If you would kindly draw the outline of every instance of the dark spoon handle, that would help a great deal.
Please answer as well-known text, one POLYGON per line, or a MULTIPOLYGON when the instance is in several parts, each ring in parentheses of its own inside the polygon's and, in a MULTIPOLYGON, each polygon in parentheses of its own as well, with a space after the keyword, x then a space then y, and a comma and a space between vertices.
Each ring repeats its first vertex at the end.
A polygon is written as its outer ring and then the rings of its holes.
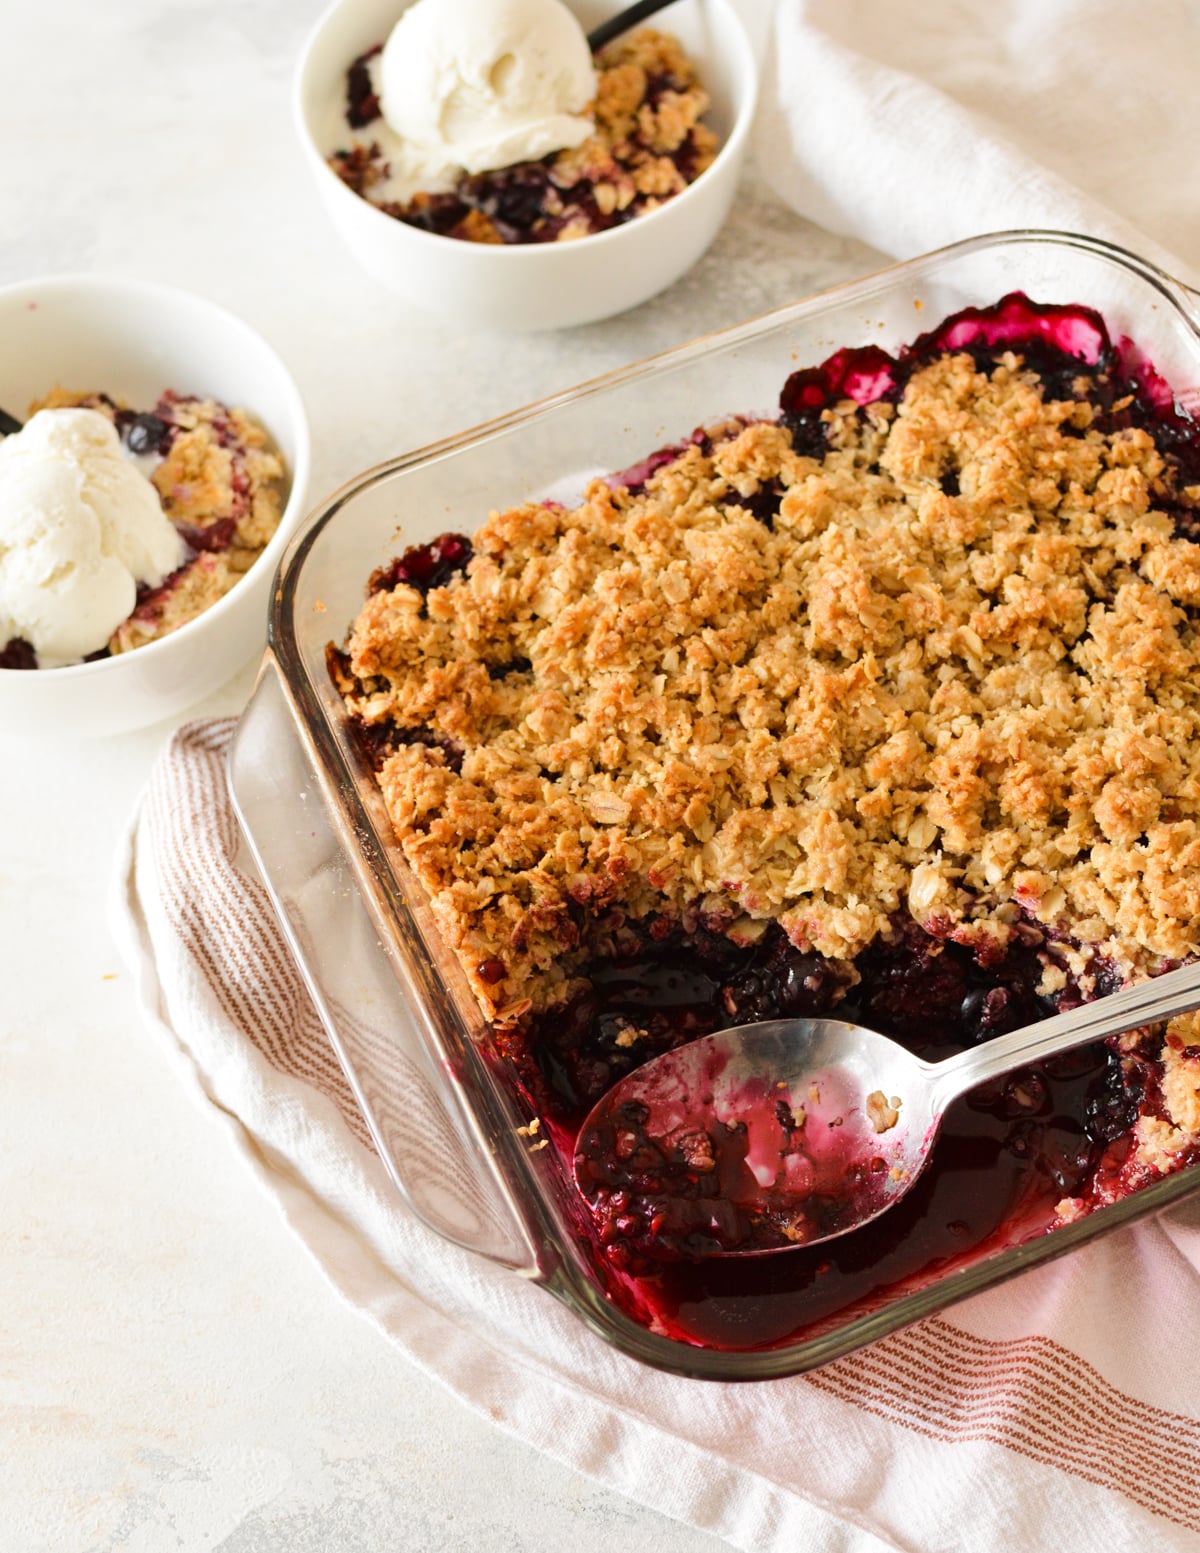
POLYGON ((587 36, 589 48, 594 53, 620 34, 645 20, 672 2, 672 0, 638 0, 638 2, 623 9, 611 18, 595 27, 587 36))
POLYGON ((6 436, 20 432, 22 428, 22 423, 0 407, 0 436, 6 436))

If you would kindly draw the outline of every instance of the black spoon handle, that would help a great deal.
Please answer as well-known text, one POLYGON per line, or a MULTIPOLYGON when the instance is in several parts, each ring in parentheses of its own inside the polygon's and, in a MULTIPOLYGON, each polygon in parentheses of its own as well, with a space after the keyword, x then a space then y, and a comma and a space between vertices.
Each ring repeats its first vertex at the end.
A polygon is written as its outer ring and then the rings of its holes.
POLYGON ((672 0, 638 0, 638 2, 625 8, 608 20, 600 24, 587 34, 587 41, 590 49, 594 53, 620 34, 645 20, 672 2, 672 0))
POLYGON ((20 432, 22 428, 22 423, 0 407, 0 437, 20 432))

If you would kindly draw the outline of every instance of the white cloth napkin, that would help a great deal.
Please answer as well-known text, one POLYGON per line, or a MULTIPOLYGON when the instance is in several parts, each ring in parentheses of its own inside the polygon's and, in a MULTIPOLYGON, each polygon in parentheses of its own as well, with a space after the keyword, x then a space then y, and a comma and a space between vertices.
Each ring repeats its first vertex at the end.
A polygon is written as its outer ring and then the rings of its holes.
POLYGON ((1186 279, 1200 262, 1200 90, 1200 8, 1191 0, 929 0, 916 5, 887 0, 776 0, 773 38, 767 52, 756 143, 761 170, 780 195, 810 220, 903 259, 972 235, 1025 225, 1079 231, 1123 243, 1186 279))
POLYGON ((690 1382, 648 1370, 610 1349, 545 1292, 432 1236, 406 1212, 388 1181, 240 841, 224 778, 232 722, 193 723, 173 739, 157 765, 118 867, 113 899, 114 930, 135 973, 145 1016, 200 1101, 220 1115, 254 1175, 344 1299, 427 1371, 509 1432, 637 1500, 755 1553, 927 1553, 951 1547, 1040 1553, 1147 1546, 1181 1552, 1200 1547, 1200 1202, 1193 1200, 803 1378, 741 1386, 690 1382))

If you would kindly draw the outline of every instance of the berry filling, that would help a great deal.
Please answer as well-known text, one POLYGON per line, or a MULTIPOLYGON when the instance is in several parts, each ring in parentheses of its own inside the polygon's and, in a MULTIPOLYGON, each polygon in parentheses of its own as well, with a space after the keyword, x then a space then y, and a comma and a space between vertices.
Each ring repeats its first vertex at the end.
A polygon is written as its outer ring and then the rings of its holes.
MULTIPOLYGON (((843 1318, 1052 1227, 1060 1201, 1096 1192, 1103 1201, 1124 1194, 1148 1177, 1132 1164, 1132 1128, 1147 1105, 1155 1109, 1160 1068, 1150 1036, 1120 1053, 1103 1042, 1081 1048, 981 1086, 950 1108, 929 1166, 907 1197, 876 1221, 810 1250, 802 1240, 836 1232, 847 1209, 872 1199, 887 1161, 836 1156, 821 1160, 807 1225, 797 1226, 793 1199, 752 1217, 738 1209, 731 1186, 746 1157, 746 1133, 716 1123, 664 1140, 646 1136, 644 1110, 633 1104, 600 1128, 578 1133, 586 1111, 621 1077, 655 1055, 735 1023, 807 1013, 867 1023, 932 1061, 1079 1002, 1084 994, 1073 976, 1050 998, 1038 988, 1055 947, 1039 927, 1027 922, 1020 946, 985 963, 974 952, 904 922, 855 961, 858 984, 847 986, 848 968, 796 950, 777 928, 748 951, 706 934, 645 941, 638 954, 592 966, 588 989, 569 1003, 500 1033, 499 1049, 566 1166, 575 1155, 589 1205, 579 1231, 609 1298, 627 1314, 678 1340, 715 1348, 742 1349, 789 1343, 835 1315, 843 1318), (737 1262, 712 1260, 713 1252, 788 1246, 788 1255, 737 1262)), ((779 1116, 781 1152, 798 1146, 803 1118, 779 1116)), ((1112 988, 1103 963, 1090 966, 1090 991, 1112 988)))
POLYGON ((353 130, 363 128, 380 118, 379 98, 374 89, 369 63, 382 52, 382 45, 377 45, 353 61, 347 73, 346 108, 346 121, 353 130))
POLYGON ((471 559, 472 549, 470 541, 462 535, 446 533, 423 545, 411 547, 387 566, 373 571, 368 584, 368 593, 389 592, 402 583, 424 593, 445 585, 455 574, 464 570, 471 559))
POLYGON ((9 640, 0 651, 0 668, 16 670, 35 670, 38 665, 35 651, 30 643, 18 637, 9 640))

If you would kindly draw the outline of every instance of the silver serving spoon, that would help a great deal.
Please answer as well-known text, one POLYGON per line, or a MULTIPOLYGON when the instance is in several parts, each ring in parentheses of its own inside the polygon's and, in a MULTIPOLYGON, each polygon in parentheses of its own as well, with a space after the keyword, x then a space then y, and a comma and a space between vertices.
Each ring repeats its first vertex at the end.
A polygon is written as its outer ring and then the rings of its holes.
POLYGON ((686 1255, 759 1255, 841 1236, 884 1213, 909 1191, 927 1162, 948 1105, 975 1086, 1044 1058, 1200 1007, 1200 964, 1192 964, 1004 1035, 938 1063, 925 1062, 877 1031, 833 1019, 786 1019, 726 1029, 663 1054, 625 1077, 591 1110, 580 1131, 575 1160, 575 1181, 590 1204, 632 1179, 634 1193, 659 1203, 676 1248, 686 1255), (705 1189, 697 1202, 694 1183, 701 1177, 705 1189))
POLYGON ((625 31, 639 24, 670 4, 674 0, 639 0, 639 3, 628 6, 611 18, 592 29, 586 36, 590 50, 594 53, 625 31))

